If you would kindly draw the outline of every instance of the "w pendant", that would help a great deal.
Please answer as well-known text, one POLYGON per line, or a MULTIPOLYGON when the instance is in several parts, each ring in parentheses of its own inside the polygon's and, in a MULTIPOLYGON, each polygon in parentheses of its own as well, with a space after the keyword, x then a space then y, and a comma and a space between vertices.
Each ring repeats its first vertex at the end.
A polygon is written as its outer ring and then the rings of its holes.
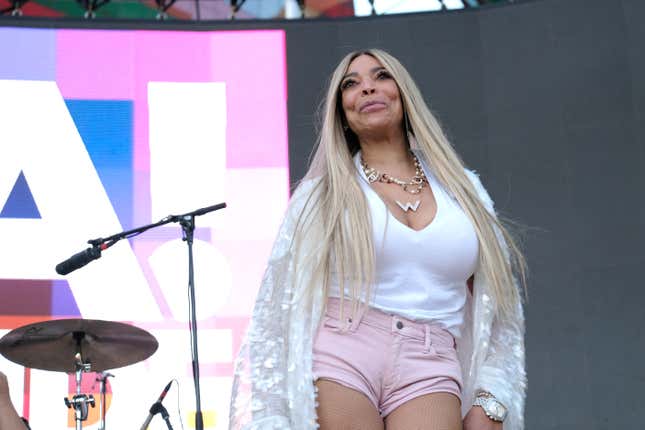
POLYGON ((397 205, 403 210, 406 212, 409 210, 416 212, 420 204, 420 200, 417 200, 414 204, 410 202, 407 202, 404 204, 399 201, 396 201, 397 205))

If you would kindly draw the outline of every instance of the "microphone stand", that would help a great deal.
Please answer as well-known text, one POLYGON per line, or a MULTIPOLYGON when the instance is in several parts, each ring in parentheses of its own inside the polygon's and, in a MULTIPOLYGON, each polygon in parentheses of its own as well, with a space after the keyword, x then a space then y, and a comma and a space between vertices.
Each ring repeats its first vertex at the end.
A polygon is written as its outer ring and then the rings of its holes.
POLYGON ((169 419, 169 415, 166 409, 160 402, 156 402, 150 409, 150 413, 154 415, 158 413, 160 413, 167 426, 168 430, 173 430, 173 428, 171 424, 169 419))
POLYGON ((179 222, 182 227, 184 238, 188 246, 188 270, 189 306, 192 367, 193 374, 196 404, 195 421, 195 430, 203 430, 203 417, 201 407, 201 398, 199 380, 200 382, 199 369, 198 346, 198 337, 196 322, 196 306, 194 280, 193 249, 193 235, 195 227, 195 222, 194 215, 189 215, 183 217, 179 222))
MULTIPOLYGON (((201 407, 201 402, 198 349, 197 334, 195 289, 194 282, 193 247, 193 240, 195 225, 195 217, 203 215, 226 207, 226 203, 220 203, 215 205, 199 209, 180 215, 169 215, 158 222, 119 233, 106 238, 99 238, 87 241, 93 248, 99 250, 104 250, 112 246, 121 239, 131 238, 140 234, 150 229, 170 223, 180 223, 183 233, 183 240, 188 244, 188 276, 190 329, 192 365, 195 393, 196 408, 195 417, 195 430, 203 430, 203 417, 201 407)), ((168 417, 167 411, 161 406, 160 411, 170 430, 172 430, 168 417)))

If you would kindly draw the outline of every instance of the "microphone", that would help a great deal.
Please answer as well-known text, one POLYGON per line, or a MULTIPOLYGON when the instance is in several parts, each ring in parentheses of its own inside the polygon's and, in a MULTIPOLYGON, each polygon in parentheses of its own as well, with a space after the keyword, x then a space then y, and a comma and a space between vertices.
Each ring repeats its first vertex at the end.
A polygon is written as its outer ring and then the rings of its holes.
POLYGON ((73 256, 62 262, 57 265, 55 269, 59 275, 66 275, 88 264, 88 263, 101 257, 101 249, 97 247, 90 247, 85 250, 73 255, 73 256))
POLYGON ((219 210, 227 207, 226 203, 220 203, 218 204, 203 208, 197 210, 192 213, 193 216, 198 216, 203 215, 210 212, 219 210))
POLYGON ((151 421, 155 414, 159 412, 159 409, 157 405, 161 405, 162 402, 166 396, 170 388, 173 381, 171 380, 165 387, 156 402, 152 406, 149 411, 149 414, 145 421, 140 430, 146 430, 151 421))

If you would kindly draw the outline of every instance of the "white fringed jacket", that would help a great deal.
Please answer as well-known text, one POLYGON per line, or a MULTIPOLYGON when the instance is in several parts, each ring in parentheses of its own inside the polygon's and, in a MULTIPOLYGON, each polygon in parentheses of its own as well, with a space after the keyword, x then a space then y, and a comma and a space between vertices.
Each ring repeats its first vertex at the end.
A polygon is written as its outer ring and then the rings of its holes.
MULTIPOLYGON (((308 274, 294 271, 291 245, 296 222, 314 185, 313 180, 301 184, 293 195, 286 215, 273 248, 259 291, 248 331, 236 361, 231 403, 229 428, 239 430, 281 429, 298 430, 316 429, 316 396, 312 373, 312 345, 323 310, 324 298, 321 291, 311 301, 298 293, 304 289, 297 286, 307 285, 308 274)), ((495 317, 495 306, 482 272, 478 269, 474 276, 473 295, 469 293, 462 336, 456 343, 463 374, 462 415, 467 413, 478 390, 490 391, 509 411, 503 426, 505 430, 524 430, 523 416, 526 384, 524 349, 524 319, 522 307, 519 303, 512 318, 503 321, 495 317)), ((466 170, 488 212, 494 213, 493 203, 476 174, 466 170)))

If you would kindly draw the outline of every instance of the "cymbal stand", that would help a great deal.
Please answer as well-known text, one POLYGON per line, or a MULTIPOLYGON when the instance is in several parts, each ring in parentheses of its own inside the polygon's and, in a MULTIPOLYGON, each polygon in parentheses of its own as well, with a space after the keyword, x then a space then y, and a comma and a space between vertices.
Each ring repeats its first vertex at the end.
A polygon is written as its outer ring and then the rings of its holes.
POLYGON ((85 335, 85 332, 74 332, 73 335, 77 345, 77 352, 75 356, 76 363, 75 364, 76 394, 70 399, 66 397, 64 402, 69 409, 73 408, 75 411, 76 430, 82 430, 82 421, 87 420, 88 414, 88 405, 95 406, 95 401, 93 395, 81 394, 82 372, 91 372, 91 364, 88 362, 84 362, 82 358, 81 342, 85 335))
POLYGON ((98 374, 97 380, 99 381, 100 387, 99 415, 100 420, 99 425, 99 430, 105 430, 105 419, 107 407, 106 404, 106 388, 107 378, 115 376, 110 373, 106 372, 102 372, 98 374))

